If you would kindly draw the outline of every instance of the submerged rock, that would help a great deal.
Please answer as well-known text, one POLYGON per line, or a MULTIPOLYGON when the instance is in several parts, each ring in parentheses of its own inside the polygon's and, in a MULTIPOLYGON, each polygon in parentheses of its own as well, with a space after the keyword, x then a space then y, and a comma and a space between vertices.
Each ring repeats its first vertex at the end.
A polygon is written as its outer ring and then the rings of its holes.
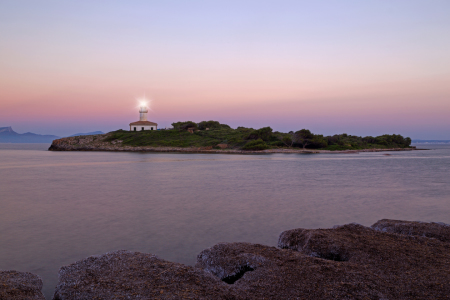
POLYGON ((45 300, 44 296, 41 291, 43 284, 42 279, 38 276, 31 273, 25 272, 12 271, 0 271, 0 299, 23 300, 27 299, 45 300))
POLYGON ((240 299, 228 285, 210 274, 199 269, 177 263, 170 262, 160 259, 154 255, 121 250, 98 256, 93 256, 61 268, 59 272, 59 281, 54 294, 54 300, 79 299, 240 299))
POLYGON ((378 231, 371 228, 356 224, 350 224, 328 229, 296 229, 283 232, 279 237, 278 247, 289 249, 308 255, 336 262, 341 266, 350 265, 358 265, 362 271, 377 278, 370 283, 382 292, 389 285, 391 299, 413 299, 448 298, 450 294, 450 244, 424 237, 402 235, 378 231))
POLYGON ((413 221, 407 221, 395 220, 383 219, 378 221, 370 227, 379 231, 407 235, 428 237, 429 238, 434 238, 444 242, 450 242, 450 224, 430 222, 432 223, 413 221))

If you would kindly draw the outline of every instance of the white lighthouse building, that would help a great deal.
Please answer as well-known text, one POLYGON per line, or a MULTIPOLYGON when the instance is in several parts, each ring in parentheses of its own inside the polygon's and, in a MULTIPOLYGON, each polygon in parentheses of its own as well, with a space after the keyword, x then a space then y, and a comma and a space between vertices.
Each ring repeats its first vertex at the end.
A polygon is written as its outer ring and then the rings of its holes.
POLYGON ((151 130, 156 130, 157 128, 157 123, 151 122, 147 120, 147 115, 148 111, 147 107, 145 105, 141 106, 139 111, 140 115, 140 119, 139 121, 130 123, 130 131, 134 131, 151 130))

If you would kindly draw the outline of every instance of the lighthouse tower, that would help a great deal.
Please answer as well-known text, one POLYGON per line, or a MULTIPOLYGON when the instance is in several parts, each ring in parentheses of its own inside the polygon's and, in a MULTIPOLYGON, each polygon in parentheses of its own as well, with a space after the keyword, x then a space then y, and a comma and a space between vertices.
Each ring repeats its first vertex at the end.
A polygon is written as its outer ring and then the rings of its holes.
POLYGON ((153 130, 157 130, 157 123, 151 122, 147 120, 147 117, 148 109, 145 105, 141 105, 141 106, 139 110, 140 115, 140 119, 139 121, 130 123, 130 131, 134 131, 153 130))
POLYGON ((148 110, 146 106, 142 106, 139 111, 140 113, 140 121, 147 121, 147 116, 148 110))

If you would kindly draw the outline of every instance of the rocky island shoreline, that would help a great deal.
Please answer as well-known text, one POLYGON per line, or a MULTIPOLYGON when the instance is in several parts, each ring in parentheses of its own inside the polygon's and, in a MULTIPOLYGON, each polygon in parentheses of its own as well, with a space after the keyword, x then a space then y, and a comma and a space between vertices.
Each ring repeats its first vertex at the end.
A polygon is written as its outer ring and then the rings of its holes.
POLYGON ((149 146, 133 146, 124 144, 123 140, 117 139, 112 139, 113 133, 86 136, 80 136, 63 138, 54 140, 48 150, 51 151, 101 151, 124 152, 167 152, 190 153, 208 153, 231 154, 259 154, 282 153, 295 153, 299 154, 322 153, 348 153, 371 152, 400 151, 422 150, 414 147, 404 148, 382 148, 360 149, 354 150, 350 149, 346 150, 321 150, 315 149, 289 148, 275 148, 259 150, 245 150, 232 148, 231 145, 224 143, 218 144, 214 146, 192 147, 149 146))
MULTIPOLYGON (((246 243, 220 243, 202 251, 197 257, 197 263, 194 267, 167 261, 150 254, 121 250, 87 258, 61 268, 53 300, 78 299, 450 299, 450 225, 442 223, 429 223, 382 219, 369 227, 353 223, 334 227, 330 229, 293 229, 280 233, 277 247, 246 243)), ((0 271, 0 299, 45 299, 41 291, 43 281, 35 274, 13 271, 0 271)))

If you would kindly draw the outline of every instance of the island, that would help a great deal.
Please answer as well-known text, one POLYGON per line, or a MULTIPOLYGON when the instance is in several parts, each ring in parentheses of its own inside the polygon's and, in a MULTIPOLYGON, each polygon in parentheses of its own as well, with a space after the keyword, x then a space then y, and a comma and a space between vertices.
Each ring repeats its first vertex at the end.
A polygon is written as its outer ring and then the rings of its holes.
POLYGON ((397 134, 387 134, 375 137, 370 136, 362 137, 351 135, 344 133, 331 136, 325 136, 313 133, 309 130, 303 129, 286 133, 275 131, 270 127, 265 127, 257 129, 242 127, 232 128, 228 125, 222 124, 217 121, 204 121, 197 123, 190 121, 172 123, 173 128, 167 129, 132 131, 118 130, 104 134, 63 138, 54 140, 48 150, 55 151, 133 151, 166 152, 222 153, 343 153, 386 151, 402 151, 415 149, 411 144, 411 139, 397 134))

